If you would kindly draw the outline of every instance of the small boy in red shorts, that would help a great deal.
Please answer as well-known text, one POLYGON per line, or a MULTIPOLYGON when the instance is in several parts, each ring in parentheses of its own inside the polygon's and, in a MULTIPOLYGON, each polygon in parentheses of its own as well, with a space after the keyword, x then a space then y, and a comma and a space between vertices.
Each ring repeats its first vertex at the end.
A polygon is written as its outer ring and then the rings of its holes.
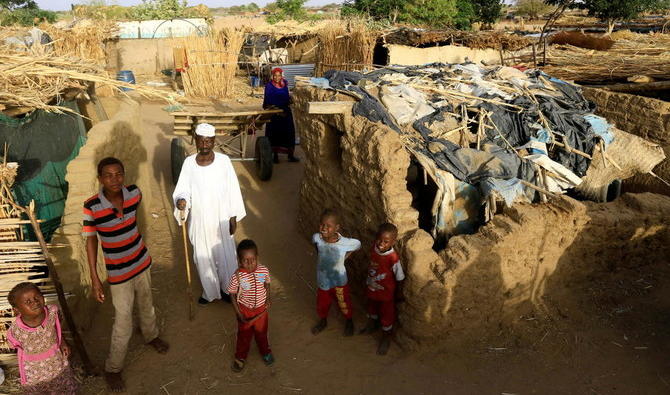
POLYGON ((360 333, 372 333, 381 325, 383 334, 376 353, 384 356, 389 349, 395 314, 395 303, 402 300, 402 282, 405 277, 399 257, 394 248, 398 234, 397 227, 390 223, 384 223, 379 227, 371 253, 371 259, 368 271, 367 283, 368 313, 368 324, 360 333))
POLYGON ((337 213, 327 208, 321 215, 319 231, 313 235, 312 240, 317 251, 317 313, 320 320, 312 329, 314 336, 327 328, 327 318, 331 304, 335 300, 346 320, 344 336, 352 336, 354 332, 352 303, 345 264, 346 259, 355 251, 359 249, 361 245, 359 240, 342 236, 339 232, 340 224, 337 213))
POLYGON ((266 267, 258 263, 258 248, 252 240, 244 239, 237 247, 237 254, 239 265, 238 269, 231 278, 227 291, 231 296, 234 309, 237 316, 238 328, 236 350, 232 370, 238 372, 244 368, 252 337, 255 337, 258 348, 266 365, 274 364, 274 358, 269 346, 268 337, 268 312, 270 305, 270 274, 266 267))

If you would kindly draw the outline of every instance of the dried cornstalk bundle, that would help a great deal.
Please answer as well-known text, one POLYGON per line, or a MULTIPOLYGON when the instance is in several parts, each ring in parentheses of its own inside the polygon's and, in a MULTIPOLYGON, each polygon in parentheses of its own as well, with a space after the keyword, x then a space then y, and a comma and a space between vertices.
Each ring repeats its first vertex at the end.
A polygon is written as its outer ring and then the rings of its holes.
POLYGON ((63 29, 55 27, 50 24, 41 24, 39 28, 47 32, 53 41, 50 45, 57 56, 70 56, 93 61, 99 64, 106 64, 105 42, 113 37, 117 34, 118 30, 116 23, 102 20, 90 25, 77 25, 71 28, 63 29))
POLYGON ((368 29, 364 23, 354 21, 347 24, 335 24, 329 25, 318 32, 319 46, 319 55, 320 63, 318 67, 317 73, 321 74, 325 71, 331 68, 342 68, 346 70, 361 70, 372 65, 374 47, 376 43, 379 33, 368 29))
POLYGON ((547 66, 543 68, 546 73, 564 79, 582 81, 602 81, 622 79, 636 75, 643 75, 660 79, 670 79, 670 34, 650 34, 646 35, 630 33, 621 36, 625 38, 617 40, 611 49, 607 51, 597 51, 584 49, 566 45, 557 46, 550 48, 547 54, 547 66))
POLYGON ((149 98, 168 100, 168 93, 140 85, 133 85, 110 78, 101 67, 94 63, 85 61, 75 58, 58 56, 53 53, 37 55, 25 52, 20 52, 8 47, 0 47, 0 110, 6 114, 12 116, 28 112, 37 109, 53 112, 66 112, 71 110, 58 105, 58 99, 85 90, 92 82, 101 87, 110 86, 115 88, 124 87, 131 88, 140 95, 149 98))
POLYGON ((184 90, 187 96, 222 99, 230 96, 234 77, 238 67, 238 57, 244 41, 244 31, 235 29, 225 29, 218 31, 214 31, 204 36, 189 37, 180 41, 186 55, 186 68, 182 75, 184 90))

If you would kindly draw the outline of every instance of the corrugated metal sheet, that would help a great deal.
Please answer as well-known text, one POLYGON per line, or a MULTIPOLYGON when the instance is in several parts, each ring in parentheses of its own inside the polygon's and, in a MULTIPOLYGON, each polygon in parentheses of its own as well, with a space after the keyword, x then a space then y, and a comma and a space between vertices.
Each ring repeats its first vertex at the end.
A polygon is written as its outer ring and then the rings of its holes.
POLYGON ((161 38, 186 37, 195 34, 204 34, 209 29, 206 20, 202 18, 192 18, 190 19, 160 20, 122 22, 117 23, 119 30, 119 37, 125 39, 150 38, 161 38))
POLYGON ((280 65, 276 65, 283 70, 283 74, 288 83, 290 90, 295 86, 295 76, 312 77, 314 74, 315 64, 284 64, 280 65))

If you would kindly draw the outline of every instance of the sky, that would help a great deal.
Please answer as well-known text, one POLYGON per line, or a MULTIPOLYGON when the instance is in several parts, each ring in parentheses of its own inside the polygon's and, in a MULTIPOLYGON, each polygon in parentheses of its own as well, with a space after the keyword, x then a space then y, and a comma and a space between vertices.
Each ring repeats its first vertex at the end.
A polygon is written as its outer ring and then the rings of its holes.
MULTIPOLYGON (((251 3, 252 1, 261 6, 273 1, 273 0, 218 0, 189 0, 187 5, 192 6, 200 4, 204 4, 210 7, 229 7, 235 5, 239 5, 251 3)), ((36 0, 40 8, 54 11, 69 10, 71 4, 85 3, 85 1, 77 0, 36 0)), ((114 4, 126 6, 139 4, 142 0, 107 0, 107 4, 114 4)), ((309 0, 306 4, 306 6, 316 6, 334 3, 341 3, 343 0, 309 0)))

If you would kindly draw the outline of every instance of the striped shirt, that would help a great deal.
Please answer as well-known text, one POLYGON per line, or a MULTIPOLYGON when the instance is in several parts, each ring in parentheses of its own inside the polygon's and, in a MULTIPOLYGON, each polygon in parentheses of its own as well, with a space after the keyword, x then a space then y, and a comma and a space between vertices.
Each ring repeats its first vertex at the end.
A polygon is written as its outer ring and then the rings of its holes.
POLYGON ((140 234, 136 222, 137 209, 142 199, 141 191, 135 184, 122 188, 123 196, 123 213, 118 213, 116 209, 101 191, 84 202, 83 215, 83 226, 82 235, 86 237, 97 235, 100 240, 110 284, 118 284, 129 280, 146 270, 151 265, 151 258, 140 234))
POLYGON ((253 272, 249 272, 241 268, 237 270, 231 278, 230 283, 227 290, 229 294, 238 294, 238 298, 239 303, 251 309, 256 309, 265 305, 267 298, 267 290, 264 285, 270 282, 270 275, 268 269, 264 266, 259 264, 253 272))

